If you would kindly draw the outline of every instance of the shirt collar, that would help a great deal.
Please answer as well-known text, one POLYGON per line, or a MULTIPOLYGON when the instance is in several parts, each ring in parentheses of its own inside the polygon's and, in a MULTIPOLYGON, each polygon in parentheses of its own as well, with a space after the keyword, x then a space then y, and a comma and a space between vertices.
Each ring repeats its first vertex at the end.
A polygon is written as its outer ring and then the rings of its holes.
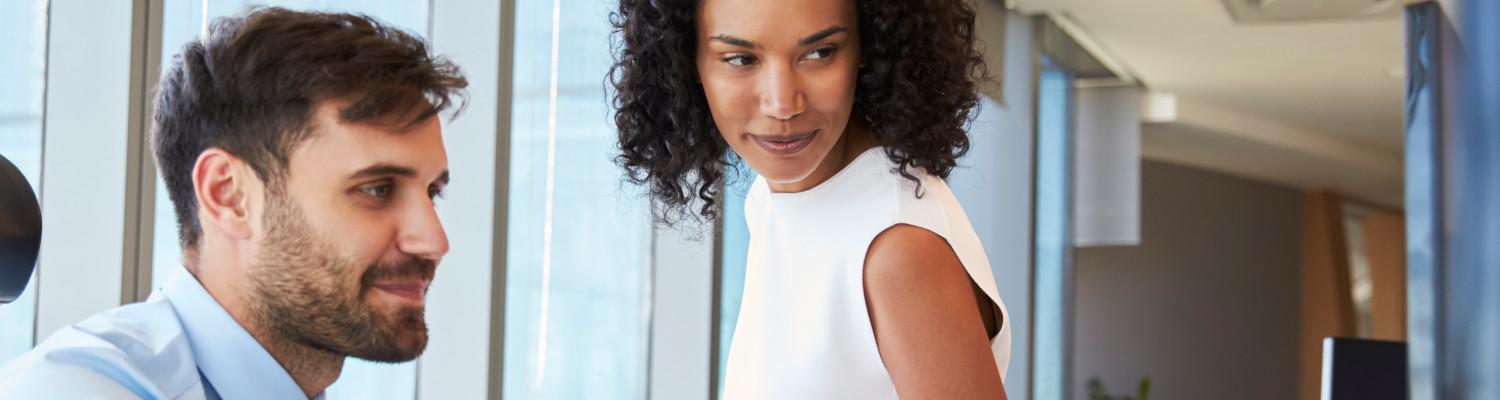
POLYGON ((284 399, 305 398, 304 394, 289 374, 206 290, 185 268, 179 267, 160 292, 171 302, 183 327, 193 353, 194 360, 202 375, 223 398, 271 398, 284 399))

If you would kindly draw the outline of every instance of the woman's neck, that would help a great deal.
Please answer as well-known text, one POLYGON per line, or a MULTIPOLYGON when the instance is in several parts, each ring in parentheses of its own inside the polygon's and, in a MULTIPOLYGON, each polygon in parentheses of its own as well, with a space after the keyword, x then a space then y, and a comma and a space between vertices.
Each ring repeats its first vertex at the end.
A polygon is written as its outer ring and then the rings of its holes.
POLYGON ((852 118, 846 130, 834 144, 829 152, 806 178, 795 182, 785 183, 768 183, 770 191, 780 193, 792 193, 805 191, 821 184, 831 178, 848 165, 856 158, 867 150, 878 145, 878 141, 869 132, 864 123, 856 118, 852 118))

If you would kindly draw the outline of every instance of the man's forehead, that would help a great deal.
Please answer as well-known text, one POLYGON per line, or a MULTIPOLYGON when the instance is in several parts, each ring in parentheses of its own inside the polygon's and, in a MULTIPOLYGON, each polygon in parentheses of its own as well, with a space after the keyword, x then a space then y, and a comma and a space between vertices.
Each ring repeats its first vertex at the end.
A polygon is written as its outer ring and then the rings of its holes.
POLYGON ((346 176, 373 166, 399 167, 411 171, 413 176, 435 176, 447 171, 447 157, 441 138, 441 127, 438 118, 434 117, 408 127, 394 126, 390 124, 359 122, 350 123, 339 120, 336 111, 326 112, 331 107, 321 107, 308 136, 290 154, 294 170, 299 163, 321 171, 317 173, 333 173, 346 176))

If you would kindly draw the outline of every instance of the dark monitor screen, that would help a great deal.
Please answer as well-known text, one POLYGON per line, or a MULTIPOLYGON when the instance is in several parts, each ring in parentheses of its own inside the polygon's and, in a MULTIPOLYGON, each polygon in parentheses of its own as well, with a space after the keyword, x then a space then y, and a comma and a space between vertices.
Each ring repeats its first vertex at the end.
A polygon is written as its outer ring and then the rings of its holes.
POLYGON ((1407 400, 1409 396, 1408 387, 1407 348, 1406 343, 1360 339, 1333 338, 1325 338, 1323 350, 1322 400, 1407 400))
POLYGON ((36 265, 41 237, 41 216, 35 193, 21 172, 1 154, 0 157, 0 305, 8 303, 20 296, 31 277, 36 265))

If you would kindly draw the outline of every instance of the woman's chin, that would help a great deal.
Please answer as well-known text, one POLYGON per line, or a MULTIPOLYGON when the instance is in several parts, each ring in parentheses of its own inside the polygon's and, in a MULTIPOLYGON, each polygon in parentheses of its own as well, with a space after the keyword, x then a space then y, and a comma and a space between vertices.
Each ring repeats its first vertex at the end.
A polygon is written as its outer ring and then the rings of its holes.
POLYGON ((772 187, 773 191, 788 191, 786 190, 777 190, 789 186, 795 188, 811 176, 817 168, 822 157, 827 154, 827 149, 808 148, 791 157, 767 152, 759 152, 752 158, 746 158, 742 156, 750 167, 772 187))

